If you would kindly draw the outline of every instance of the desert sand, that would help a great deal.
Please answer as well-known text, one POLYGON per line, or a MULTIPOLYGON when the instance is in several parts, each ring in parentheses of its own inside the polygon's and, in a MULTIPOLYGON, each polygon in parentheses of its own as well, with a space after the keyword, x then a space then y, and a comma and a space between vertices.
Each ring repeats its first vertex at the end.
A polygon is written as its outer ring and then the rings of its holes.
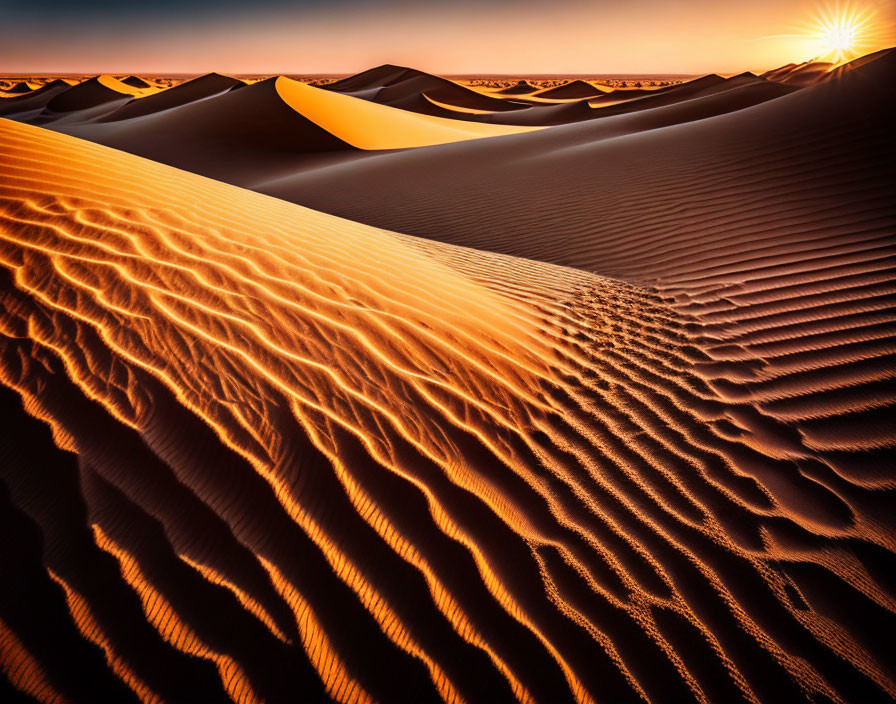
POLYGON ((0 581, 0 686, 44 702, 778 702, 884 702, 896 699, 896 529, 894 464, 896 393, 896 169, 890 156, 896 52, 883 52, 805 86, 753 75, 709 76, 676 86, 554 104, 521 104, 522 90, 490 96, 418 71, 387 65, 318 89, 280 76, 249 84, 213 73, 166 90, 101 75, 72 87, 52 83, 0 103, 0 210, 0 394, 8 421, 0 425, 0 567, 17 577, 0 581))

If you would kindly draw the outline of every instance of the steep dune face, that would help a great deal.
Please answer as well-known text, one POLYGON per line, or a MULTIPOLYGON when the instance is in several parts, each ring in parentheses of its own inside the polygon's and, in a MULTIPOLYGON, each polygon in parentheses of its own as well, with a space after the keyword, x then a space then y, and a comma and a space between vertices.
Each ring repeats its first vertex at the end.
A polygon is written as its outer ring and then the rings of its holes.
POLYGON ((850 217, 821 213, 840 234, 822 242, 793 222, 786 198, 777 206, 780 229, 733 253, 727 229, 676 259, 639 248, 643 268, 663 262, 671 274, 650 287, 581 271, 397 235, 292 205, 32 126, 0 120, 0 387, 12 420, 0 427, 4 575, 0 601, 0 653, 7 682, 46 701, 642 701, 881 701, 896 695, 890 635, 894 629, 892 476, 893 438, 885 426, 893 408, 892 258, 872 189, 862 229, 850 217))

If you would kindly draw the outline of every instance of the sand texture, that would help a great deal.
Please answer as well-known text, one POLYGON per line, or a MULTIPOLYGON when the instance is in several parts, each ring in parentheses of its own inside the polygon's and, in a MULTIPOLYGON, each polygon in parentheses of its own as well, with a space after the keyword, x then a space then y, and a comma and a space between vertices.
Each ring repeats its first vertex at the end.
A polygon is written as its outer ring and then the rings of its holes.
MULTIPOLYGON (((493 134, 501 125, 403 110, 381 96, 396 85, 408 96, 427 75, 385 66, 322 91, 281 77, 250 84, 213 74, 164 90, 102 76, 67 89, 55 84, 0 102, 15 119, 0 119, 0 589, 0 695, 44 702, 668 702, 875 703, 896 700, 896 295, 896 168, 891 157, 894 55, 884 53, 828 81, 800 87, 744 75, 632 97, 642 108, 546 128, 493 134)), ((448 88, 435 101, 480 110, 448 88)))

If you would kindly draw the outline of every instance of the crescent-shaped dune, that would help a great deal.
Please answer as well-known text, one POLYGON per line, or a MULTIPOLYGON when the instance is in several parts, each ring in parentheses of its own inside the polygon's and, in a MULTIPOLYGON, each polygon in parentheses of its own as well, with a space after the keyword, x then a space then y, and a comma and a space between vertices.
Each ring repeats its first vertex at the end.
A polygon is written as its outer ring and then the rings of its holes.
MULTIPOLYGON (((635 702, 875 702, 896 697, 892 637, 896 619, 892 458, 895 336, 892 210, 856 190, 855 206, 811 217, 786 196, 773 203, 778 231, 755 228, 754 212, 723 199, 728 182, 717 174, 692 203, 718 209, 716 235, 703 215, 695 244, 632 210, 625 213, 641 254, 620 243, 607 268, 629 271, 629 280, 396 234, 274 199, 38 127, 0 119, 0 391, 10 419, 0 426, 0 569, 14 568, 18 580, 0 585, 0 660, 7 684, 42 701, 635 702)), ((536 235, 520 227, 524 247, 536 235)))
POLYGON ((540 128, 476 123, 421 114, 391 107, 311 86, 280 76, 276 81, 276 90, 287 104, 316 124, 352 146, 367 150, 401 149, 533 131, 540 128))

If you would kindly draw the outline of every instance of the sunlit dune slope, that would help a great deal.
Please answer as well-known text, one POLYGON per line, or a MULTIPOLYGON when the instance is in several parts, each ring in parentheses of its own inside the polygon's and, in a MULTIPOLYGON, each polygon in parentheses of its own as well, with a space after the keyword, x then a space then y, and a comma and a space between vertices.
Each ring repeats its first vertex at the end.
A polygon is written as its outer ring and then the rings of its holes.
POLYGON ((692 268, 686 296, 575 270, 406 237, 315 212, 33 126, 0 120, 0 389, 7 420, 0 428, 0 570, 0 663, 9 684, 44 701, 289 701, 874 702, 894 697, 894 540, 892 450, 894 320, 885 307, 892 262, 871 208, 865 228, 821 243, 811 235, 742 248, 735 268, 726 230, 700 244, 709 269, 692 268))

